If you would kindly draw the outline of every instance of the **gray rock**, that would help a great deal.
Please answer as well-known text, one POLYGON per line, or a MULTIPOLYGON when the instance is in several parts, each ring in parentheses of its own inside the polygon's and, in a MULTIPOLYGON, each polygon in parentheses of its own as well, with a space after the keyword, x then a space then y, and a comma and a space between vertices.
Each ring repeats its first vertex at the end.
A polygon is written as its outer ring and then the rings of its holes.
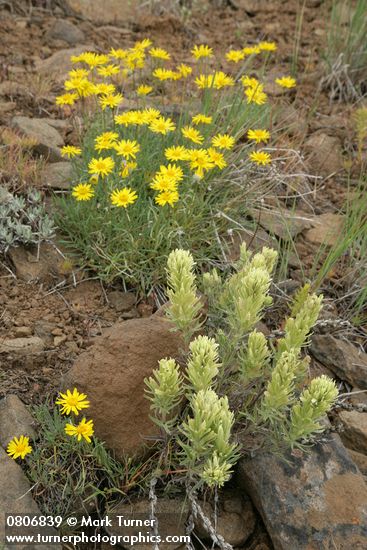
POLYGON ((354 411, 342 411, 339 413, 339 417, 344 427, 344 431, 340 435, 345 445, 349 448, 359 452, 367 454, 367 413, 354 411))
POLYGON ((24 338, 2 339, 0 343, 0 353, 13 354, 13 355, 22 356, 39 353, 43 351, 45 346, 43 340, 36 336, 32 336, 30 337, 24 338))
POLYGON ((9 257, 14 266, 16 275, 20 279, 26 282, 42 282, 48 284, 54 283, 64 278, 68 275, 64 265, 65 260, 53 245, 49 243, 41 243, 38 258, 37 255, 37 247, 25 247, 21 246, 10 248, 8 252, 9 257))
POLYGON ((312 335, 310 350, 313 356, 341 379, 347 381, 353 386, 357 386, 362 389, 367 389, 367 354, 359 350, 351 343, 345 340, 338 339, 330 335, 317 335, 312 335))
MULTIPOLYGON (((158 498, 156 509, 156 515, 158 522, 158 532, 161 538, 168 536, 181 536, 185 535, 185 521, 187 520, 189 511, 188 506, 184 499, 176 498, 172 499, 164 498, 158 498)), ((150 501, 146 499, 131 503, 121 503, 107 513, 112 517, 123 516, 127 519, 145 520, 149 520, 150 514, 150 501)), ((113 527, 108 527, 109 534, 124 536, 139 535, 139 532, 149 532, 154 533, 150 526, 142 527, 137 526, 129 527, 116 525, 116 521, 113 521, 113 527)), ((159 546, 161 550, 176 550, 185 546, 180 543, 161 543, 159 546)), ((139 550, 151 550, 152 544, 138 544, 139 550)), ((133 550, 135 546, 124 543, 124 548, 133 550)))
MULTIPOLYGON (((219 506, 217 510, 216 527, 217 533, 223 537, 226 542, 235 547, 243 546, 255 529, 256 519, 251 501, 246 495, 242 494, 238 491, 226 491, 220 492, 219 501, 219 506)), ((205 540, 211 540, 202 523, 197 520, 195 522, 195 533, 201 538, 205 540)), ((206 502, 202 506, 204 513, 211 521, 213 525, 215 521, 213 503, 206 502)))
POLYGON ((126 21, 136 18, 136 11, 138 3, 136 0, 125 1, 117 0, 104 0, 104 2, 92 2, 89 0, 67 0, 67 3, 70 8, 79 15, 90 20, 95 23, 113 23, 120 22, 126 26, 126 21))
POLYGON ((348 454, 349 454, 352 460, 364 476, 367 476, 367 455, 354 450, 347 447, 348 454))
POLYGON ((59 132, 48 123, 46 119, 30 118, 22 116, 17 116, 12 119, 12 126, 28 137, 33 138, 35 143, 32 149, 38 154, 43 156, 51 162, 56 162, 62 160, 60 149, 60 147, 64 145, 64 141, 59 132))
POLYGON ((275 124, 279 132, 284 132, 292 136, 295 135, 305 135, 308 129, 308 126, 306 118, 302 116, 299 109, 297 109, 292 105, 285 105, 280 107, 278 112, 276 114, 275 124))
POLYGON ((56 52, 49 57, 43 60, 39 60, 36 64, 35 69, 40 74, 47 75, 58 81, 62 82, 73 66, 71 60, 71 56, 76 56, 88 50, 93 50, 93 46, 82 45, 84 46, 78 46, 74 48, 63 49, 56 52))
POLYGON ((54 189, 69 190, 72 184, 72 166, 71 162, 56 162, 47 165, 44 170, 42 176, 43 184, 54 189))
POLYGON ((339 172, 342 168, 342 158, 341 143, 338 137, 329 136, 325 133, 314 133, 304 142, 304 149, 308 156, 310 166, 317 175, 328 176, 333 173, 339 172))
MULTIPOLYGON (((4 450, 0 447, 0 517, 3 519, 0 522, 0 542, 3 543, 5 534, 5 522, 4 520, 5 514, 23 514, 32 515, 41 513, 37 505, 32 497, 29 484, 21 468, 13 459, 8 456, 4 450)), ((61 544, 40 545, 20 544, 15 547, 20 550, 44 550, 49 547, 55 550, 61 550, 61 544)), ((22 529, 16 534, 25 535, 37 535, 41 528, 36 528, 22 529)), ((42 530, 42 534, 53 535, 57 534, 55 529, 47 528, 47 531, 42 530)), ((9 546, 5 545, 3 550, 9 550, 15 546, 9 546)), ((8 531, 7 534, 12 534, 8 531)))
POLYGON ((36 433, 33 427, 34 420, 26 407, 20 399, 15 395, 12 394, 7 396, 0 401, 0 443, 5 449, 12 437, 17 437, 24 435, 33 439, 36 437, 36 433))
POLYGON ((46 40, 63 40, 69 44, 72 45, 83 42, 85 38, 84 32, 71 22, 67 20, 59 19, 54 24, 51 28, 46 34, 46 40))
POLYGON ((367 487, 361 474, 349 456, 338 435, 332 435, 328 442, 318 443, 304 454, 300 453, 287 454, 286 458, 289 462, 282 461, 274 455, 264 454, 251 459, 243 459, 239 462, 238 473, 238 480, 250 496, 261 515, 276 550, 322 550, 326 548, 338 548, 338 550, 348 550, 352 548, 363 550, 367 543, 367 487))
POLYGON ((334 246, 341 239, 344 225, 344 219, 342 215, 331 213, 325 213, 318 216, 313 217, 313 228, 308 230, 305 234, 306 239, 314 244, 328 246, 334 246))
POLYGON ((122 292, 117 290, 108 293, 108 299, 111 305, 116 311, 120 313, 124 313, 130 311, 134 307, 136 302, 136 297, 134 293, 128 292, 122 292))
POLYGON ((309 215, 301 211, 290 211, 284 208, 278 208, 271 210, 260 210, 250 209, 249 213, 253 219, 257 221, 266 231, 284 240, 291 240, 306 229, 312 227, 313 223, 309 215))

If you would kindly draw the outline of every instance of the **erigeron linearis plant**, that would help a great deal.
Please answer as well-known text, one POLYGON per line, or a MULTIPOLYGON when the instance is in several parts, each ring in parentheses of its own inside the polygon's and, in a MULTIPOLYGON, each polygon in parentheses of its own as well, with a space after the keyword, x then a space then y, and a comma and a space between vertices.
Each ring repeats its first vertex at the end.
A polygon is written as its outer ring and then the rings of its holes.
MULTIPOLYGON (((71 57, 75 66, 65 82, 65 93, 56 98, 57 105, 74 113, 83 112, 86 130, 82 147, 70 145, 64 147, 61 153, 72 158, 77 178, 71 192, 58 203, 61 211, 59 223, 73 249, 81 252, 89 266, 97 270, 101 277, 110 280, 117 276, 148 293, 164 280, 164 265, 169 252, 176 247, 191 249, 200 265, 211 264, 226 246, 225 232, 239 228, 233 220, 244 218, 247 209, 271 182, 272 158, 266 147, 271 137, 267 126, 270 119, 270 102, 260 79, 271 54, 277 49, 274 42, 263 42, 226 53, 223 70, 217 67, 223 64, 208 45, 194 45, 189 62, 178 63, 179 52, 170 53, 145 39, 126 49, 111 49, 107 55, 87 52, 71 57)), ((276 79, 278 86, 292 88, 297 84, 289 76, 276 79)))
POLYGON ((322 297, 311 294, 307 285, 298 291, 293 301, 290 316, 285 323, 284 334, 273 346, 255 327, 272 301, 269 293, 272 272, 278 256, 274 250, 263 248, 262 252, 252 255, 242 243, 240 258, 233 273, 223 280, 216 270, 203 274, 202 287, 208 299, 208 313, 205 325, 198 320, 202 301, 198 296, 193 258, 188 251, 177 249, 170 254, 168 261, 169 303, 167 314, 186 341, 190 341, 185 368, 180 368, 172 357, 161 360, 153 376, 146 380, 148 397, 151 401, 152 418, 160 427, 166 441, 174 440, 180 449, 180 460, 187 469, 189 479, 194 483, 220 487, 229 479, 238 458, 242 434, 236 427, 245 422, 245 432, 256 438, 256 446, 278 451, 287 447, 302 447, 323 430, 320 420, 332 406, 338 394, 335 382, 323 375, 306 384, 308 357, 301 354, 322 307, 322 297), (235 395, 242 397, 231 410, 229 403, 235 395), (191 338, 199 329, 208 333, 191 338))

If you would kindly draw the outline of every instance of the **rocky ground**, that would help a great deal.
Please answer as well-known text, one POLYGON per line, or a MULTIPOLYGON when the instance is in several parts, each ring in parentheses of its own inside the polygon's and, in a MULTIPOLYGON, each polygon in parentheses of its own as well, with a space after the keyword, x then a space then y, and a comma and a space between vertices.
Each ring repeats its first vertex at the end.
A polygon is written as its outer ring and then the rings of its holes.
MULTIPOLYGON (((0 258, 0 398, 1 445, 11 438, 18 421, 22 427, 33 424, 22 405, 39 403, 59 388, 63 376, 87 392, 94 404, 93 417, 100 436, 118 453, 123 449, 135 450, 138 433, 151 433, 147 404, 142 395, 142 382, 160 358, 174 353, 178 343, 155 312, 159 300, 155 295, 143 298, 123 289, 120 282, 107 287, 77 262, 57 239, 36 249, 16 247, 0 258), (125 361, 128 374, 118 378, 113 367, 125 361), (111 406, 105 406, 106 378, 114 383, 108 388, 111 406), (152 352, 148 358, 141 342, 149 341, 152 352), (126 419, 123 425, 112 422, 117 417, 126 419), (103 380, 99 368, 103 360, 103 380)), ((152 13, 128 3, 105 1, 102 10, 80 0, 54 3, 0 2, 0 145, 4 134, 31 138, 35 162, 22 173, 13 159, 0 157, 0 191, 20 191, 35 183, 49 202, 51 191, 62 193, 69 189, 70 164, 60 156, 60 145, 72 143, 77 133, 53 102, 70 67, 70 55, 89 49, 105 50, 111 47, 127 47, 146 36, 179 55, 194 43, 208 43, 218 52, 266 37, 279 44, 279 69, 287 72, 294 45, 298 1, 237 0, 225 8, 200 11, 183 23, 177 11, 164 9, 152 13)), ((278 549, 367 548, 366 502, 367 443, 367 381, 366 327, 354 328, 347 319, 336 292, 344 293, 343 284, 337 285, 342 274, 336 269, 328 275, 323 319, 315 331, 311 347, 313 373, 332 373, 343 392, 358 391, 332 414, 333 430, 340 432, 317 445, 307 460, 299 457, 291 467, 272 459, 243 459, 232 487, 222 500, 223 534, 233 546, 254 550, 278 549)), ((283 161, 289 177, 289 193, 298 195, 297 211, 287 211, 287 196, 269 196, 264 203, 278 208, 271 212, 255 210, 251 215, 260 223, 251 247, 287 241, 290 232, 295 241, 297 254, 291 253, 286 280, 277 287, 275 317, 282 308, 282 301, 301 278, 300 263, 306 271, 313 267, 316 252, 321 243, 333 244, 341 233, 342 216, 339 211, 348 194, 344 169, 355 156, 355 138, 351 115, 355 106, 330 102, 327 94, 317 91, 320 77, 320 52, 325 39, 325 18, 328 10, 324 2, 311 0, 306 3, 299 53, 300 85, 273 129, 279 134, 278 147, 297 152, 283 161), (288 230, 284 230, 284 218, 288 218, 288 230)), ((9 495, 26 493, 27 483, 20 468, 6 457, 0 446, 0 510, 7 510, 13 501, 9 495)), ((28 492, 27 500, 19 501, 20 511, 37 510, 28 492)), ((274 318, 264 319, 270 331, 277 327, 274 318)), ((274 95, 269 82, 267 92, 274 95)))

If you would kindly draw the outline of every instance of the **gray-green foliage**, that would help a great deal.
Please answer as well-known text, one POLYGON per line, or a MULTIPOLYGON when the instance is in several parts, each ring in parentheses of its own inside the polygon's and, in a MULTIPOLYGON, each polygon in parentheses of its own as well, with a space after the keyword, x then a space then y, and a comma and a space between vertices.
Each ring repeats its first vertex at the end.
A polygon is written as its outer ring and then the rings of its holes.
POLYGON ((325 75, 321 81, 321 86, 329 90, 331 99, 337 99, 346 101, 359 99, 363 94, 363 88, 366 74, 367 58, 367 43, 366 39, 367 25, 367 0, 357 0, 353 3, 349 0, 333 0, 329 26, 327 47, 324 53, 325 63, 325 75))
MULTIPOLYGON (((190 479, 206 483, 210 486, 220 486, 228 480, 238 456, 238 446, 234 441, 232 432, 237 420, 245 423, 245 431, 256 442, 256 446, 276 450, 289 446, 301 446, 311 440, 323 429, 320 420, 333 404, 338 393, 335 383, 325 376, 314 378, 307 387, 308 356, 303 353, 310 333, 317 320, 322 304, 322 297, 311 293, 307 285, 296 294, 285 325, 284 336, 275 342, 269 342, 264 334, 254 327, 263 316, 265 308, 272 302, 269 292, 277 255, 275 251, 265 248, 259 253, 252 256, 243 243, 239 260, 233 273, 223 281, 216 270, 203 275, 203 289, 208 299, 209 308, 205 327, 206 335, 201 334, 191 341, 182 374, 186 382, 182 384, 180 368, 173 359, 162 360, 154 376, 147 381, 155 421, 174 439, 181 449, 181 463, 186 466, 190 479), (241 393, 240 404, 230 410, 228 397, 241 393)), ((170 305, 166 312, 177 328, 191 337, 200 329, 203 333, 203 322, 199 322, 199 309, 201 302, 198 296, 193 268, 194 264, 189 252, 175 249, 171 254, 168 263, 170 305)))
POLYGON ((1 198, 0 207, 0 252, 5 253, 10 246, 15 246, 19 244, 35 244, 49 239, 53 237, 55 229, 52 219, 46 214, 41 194, 36 190, 30 190, 25 196, 18 196, 7 193, 1 198))

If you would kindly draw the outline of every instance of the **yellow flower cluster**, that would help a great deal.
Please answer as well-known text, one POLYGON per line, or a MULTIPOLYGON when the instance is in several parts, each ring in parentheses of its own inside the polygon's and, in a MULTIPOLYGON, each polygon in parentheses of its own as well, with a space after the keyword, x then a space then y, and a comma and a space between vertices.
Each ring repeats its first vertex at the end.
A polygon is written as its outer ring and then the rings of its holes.
POLYGON ((262 105, 267 102, 267 96, 264 90, 264 85, 257 80, 256 78, 245 75, 240 79, 243 85, 245 90, 245 94, 248 104, 253 103, 258 105, 262 105))
MULTIPOLYGON (((89 201, 94 198, 98 203, 107 192, 111 206, 127 208, 142 197, 149 199, 151 190, 157 193, 152 198, 157 205, 175 205, 183 191, 179 188, 203 179, 214 170, 223 170, 228 162, 223 153, 234 148, 236 137, 227 132, 228 125, 221 126, 222 117, 213 105, 218 103, 206 99, 217 90, 238 87, 235 78, 223 71, 208 68, 214 55, 212 48, 205 44, 195 45, 191 51, 193 63, 172 65, 170 53, 159 47, 154 46, 149 39, 144 39, 127 49, 111 49, 108 54, 85 52, 70 59, 77 66, 71 70, 65 84, 65 93, 55 98, 58 106, 72 106, 79 100, 100 110, 104 120, 102 133, 94 136, 94 154, 72 145, 62 147, 62 155, 71 158, 75 158, 86 178, 72 188, 72 195, 78 201, 89 201), (179 119, 168 116, 155 107, 146 96, 159 93, 172 82, 172 89, 176 89, 175 81, 189 79, 194 86, 190 88, 185 83, 185 89, 202 98, 202 113, 182 113, 179 119), (123 108, 133 97, 138 106, 133 109, 123 108), (129 178, 128 185, 121 185, 121 180, 129 178)), ((241 77, 243 105, 263 106, 268 99, 262 84, 252 73, 241 77)), ((232 49, 226 53, 227 61, 235 64, 249 56, 257 55, 263 52, 274 52, 277 48, 275 43, 263 41, 237 50, 232 49)), ((248 141, 257 145, 268 141, 270 137, 268 130, 256 128, 247 130, 248 141)), ((271 163, 271 156, 264 151, 254 150, 248 155, 251 161, 261 166, 271 163)), ((276 79, 277 84, 285 88, 292 88, 297 84, 292 77, 284 76, 276 79)))
MULTIPOLYGON (((80 411, 89 407, 90 403, 87 399, 87 395, 79 392, 75 387, 72 392, 68 389, 65 393, 60 393, 55 402, 60 408, 61 414, 69 416, 72 414, 78 416, 80 411)), ((64 430, 68 436, 75 437, 79 442, 83 439, 90 443, 91 437, 94 433, 93 420, 86 420, 85 416, 78 424, 66 422, 64 430)), ((19 458, 23 459, 33 451, 32 447, 29 443, 29 437, 22 435, 18 437, 14 437, 9 443, 7 447, 7 454, 15 460, 19 458)))

